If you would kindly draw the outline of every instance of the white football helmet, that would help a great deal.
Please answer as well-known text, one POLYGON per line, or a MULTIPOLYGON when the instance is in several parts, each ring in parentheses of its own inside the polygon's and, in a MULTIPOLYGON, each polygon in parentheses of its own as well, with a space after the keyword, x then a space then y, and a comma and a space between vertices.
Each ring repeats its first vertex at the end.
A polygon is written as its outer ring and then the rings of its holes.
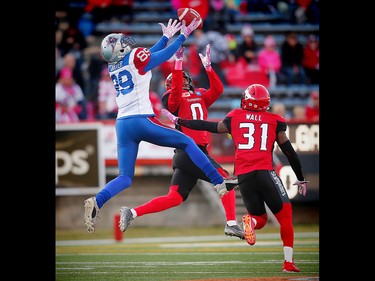
POLYGON ((129 53, 130 53, 133 47, 136 43, 134 39, 125 35, 121 33, 111 33, 104 38, 101 43, 100 55, 105 62, 112 63, 116 63, 124 57, 129 53))

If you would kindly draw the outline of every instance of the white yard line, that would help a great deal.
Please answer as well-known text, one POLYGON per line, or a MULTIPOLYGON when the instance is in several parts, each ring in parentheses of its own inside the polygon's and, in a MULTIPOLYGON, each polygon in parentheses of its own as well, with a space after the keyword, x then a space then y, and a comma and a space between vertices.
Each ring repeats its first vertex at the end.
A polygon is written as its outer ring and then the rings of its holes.
MULTIPOLYGON (((221 241, 220 246, 225 244, 234 246, 238 244, 242 245, 245 241, 235 237, 227 237, 223 235, 211 235, 209 236, 189 236, 167 237, 157 237, 135 238, 125 238, 121 241, 117 241, 114 239, 86 240, 66 240, 56 241, 56 246, 76 246, 99 245, 129 244, 144 243, 173 243, 177 242, 179 243, 184 242, 184 243, 207 242, 214 242, 221 241)), ((273 242, 261 241, 259 240, 274 239, 280 240, 280 233, 268 233, 266 234, 257 234, 257 244, 260 245, 259 243, 269 243, 266 245, 277 245, 282 242, 273 242)), ((302 238, 319 238, 319 232, 295 232, 295 239, 302 238)), ((171 245, 166 245, 162 247, 171 247, 171 245)), ((189 244, 192 248, 194 244, 189 244)), ((199 244, 200 248, 203 244, 199 244)))

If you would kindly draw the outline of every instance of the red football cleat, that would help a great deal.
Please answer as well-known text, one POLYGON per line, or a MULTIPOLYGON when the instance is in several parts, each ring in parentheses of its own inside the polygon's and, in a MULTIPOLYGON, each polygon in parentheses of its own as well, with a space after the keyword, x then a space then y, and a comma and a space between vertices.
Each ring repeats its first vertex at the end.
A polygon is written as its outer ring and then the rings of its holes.
POLYGON ((300 272, 300 269, 295 266, 294 261, 294 260, 291 262, 287 262, 289 261, 284 260, 284 264, 282 270, 284 272, 300 272))
POLYGON ((250 215, 249 214, 245 214, 243 217, 243 222, 244 238, 249 245, 254 245, 256 241, 255 229, 255 225, 250 215))

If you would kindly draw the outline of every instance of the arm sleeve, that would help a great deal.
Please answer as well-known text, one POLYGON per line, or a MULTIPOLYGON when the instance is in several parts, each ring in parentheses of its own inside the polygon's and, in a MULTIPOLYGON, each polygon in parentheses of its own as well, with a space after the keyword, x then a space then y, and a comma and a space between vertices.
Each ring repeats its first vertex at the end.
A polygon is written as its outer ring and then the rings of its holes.
POLYGON ((174 69, 172 71, 172 83, 171 90, 170 94, 168 98, 167 109, 174 114, 180 105, 182 97, 182 93, 183 89, 182 90, 183 84, 183 71, 174 69))
POLYGON ((169 40, 166 36, 162 36, 153 46, 148 49, 152 52, 155 52, 163 49, 167 44, 169 40))
POLYGON ((171 58, 178 49, 186 39, 184 35, 180 34, 178 38, 172 43, 165 48, 161 50, 154 52, 151 53, 150 61, 148 63, 145 67, 144 70, 146 72, 158 66, 162 63, 166 61, 171 58))
POLYGON ((163 93, 162 98, 162 103, 165 108, 168 109, 168 101, 170 93, 170 90, 167 90, 167 91, 163 93))
POLYGON ((219 97, 223 92, 224 91, 224 87, 221 80, 220 79, 212 67, 211 66, 211 70, 207 70, 206 72, 209 79, 209 83, 210 87, 206 92, 204 96, 205 102, 207 107, 210 107, 219 97))
POLYGON ((190 128, 190 129, 207 131, 213 133, 218 133, 218 122, 213 122, 201 120, 193 120, 181 119, 181 117, 178 121, 178 125, 179 125, 190 128))
POLYGON ((290 141, 291 140, 289 140, 285 142, 279 145, 279 146, 281 150, 287 158, 298 180, 303 181, 304 179, 304 177, 301 164, 299 158, 292 145, 290 141))

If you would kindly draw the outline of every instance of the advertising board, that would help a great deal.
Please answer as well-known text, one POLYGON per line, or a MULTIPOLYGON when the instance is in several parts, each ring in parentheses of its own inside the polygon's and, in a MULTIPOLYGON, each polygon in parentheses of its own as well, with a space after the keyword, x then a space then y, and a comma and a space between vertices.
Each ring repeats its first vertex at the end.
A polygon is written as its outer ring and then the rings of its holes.
POLYGON ((72 195, 95 194, 104 186, 105 180, 105 161, 101 151, 101 123, 81 123, 79 124, 60 124, 56 125, 56 167, 55 171, 56 195, 72 195))

